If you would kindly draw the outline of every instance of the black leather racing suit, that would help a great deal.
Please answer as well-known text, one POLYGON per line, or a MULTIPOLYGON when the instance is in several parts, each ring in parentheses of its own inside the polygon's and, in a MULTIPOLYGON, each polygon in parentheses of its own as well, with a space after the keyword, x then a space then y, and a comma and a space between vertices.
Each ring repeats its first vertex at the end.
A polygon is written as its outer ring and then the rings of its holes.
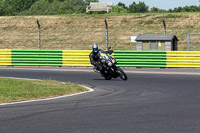
POLYGON ((91 64, 98 70, 101 71, 102 70, 102 66, 100 62, 100 59, 98 54, 100 50, 96 51, 98 52, 91 52, 89 56, 91 64))
MULTIPOLYGON (((95 53, 96 52, 91 52, 89 56, 91 64, 98 70, 101 71, 103 67, 103 64, 102 66, 101 61, 99 57, 100 57, 99 52, 103 51, 100 49, 95 53)), ((105 51, 107 52, 111 55, 113 52, 113 50, 107 50, 109 51, 105 51)))

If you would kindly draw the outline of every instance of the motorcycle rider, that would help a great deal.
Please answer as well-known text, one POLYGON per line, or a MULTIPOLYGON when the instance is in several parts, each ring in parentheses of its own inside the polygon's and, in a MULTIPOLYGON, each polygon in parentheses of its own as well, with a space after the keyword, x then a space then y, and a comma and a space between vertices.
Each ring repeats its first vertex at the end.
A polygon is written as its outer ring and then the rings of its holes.
POLYGON ((89 56, 91 64, 95 67, 93 68, 99 71, 103 70, 102 69, 101 62, 100 64, 100 59, 98 55, 98 52, 102 50, 100 49, 98 49, 98 45, 97 44, 93 44, 92 47, 92 51, 89 56))
POLYGON ((90 61, 93 66, 94 71, 101 74, 101 76, 105 78, 107 80, 112 80, 110 79, 119 77, 124 80, 127 80, 127 76, 126 75, 122 69, 116 65, 117 63, 115 59, 114 58, 113 59, 111 54, 115 51, 111 50, 110 51, 111 47, 108 47, 106 51, 99 49, 97 44, 93 44, 92 47, 92 51, 89 56, 90 60, 90 61))

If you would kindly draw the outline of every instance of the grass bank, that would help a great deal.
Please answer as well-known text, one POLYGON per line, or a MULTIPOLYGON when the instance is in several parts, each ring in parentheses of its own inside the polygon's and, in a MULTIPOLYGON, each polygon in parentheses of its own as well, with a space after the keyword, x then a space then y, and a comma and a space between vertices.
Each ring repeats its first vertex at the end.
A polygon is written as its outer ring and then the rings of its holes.
POLYGON ((3 103, 15 101, 26 100, 42 98, 46 98, 51 97, 58 96, 75 93, 86 91, 87 89, 83 87, 77 86, 79 85, 69 83, 65 84, 61 83, 57 81, 45 80, 30 80, 16 79, 4 78, 0 78, 0 103, 3 103))
MULTIPOLYGON (((178 43, 178 50, 187 50, 187 33, 200 33, 200 13, 150 13, 116 14, 113 13, 109 14, 80 14, 76 15, 56 16, 22 16, 4 17, 0 17, 0 49, 38 49, 38 30, 36 21, 37 19, 40 21, 41 29, 41 49, 51 49, 72 50, 76 49, 85 50, 90 50, 93 43, 98 43, 101 48, 105 48, 106 40, 106 33, 104 21, 106 17, 108 22, 109 28, 109 44, 113 49, 118 50, 135 50, 135 43, 131 41, 131 36, 141 34, 163 34, 164 32, 162 20, 163 21, 164 18, 167 26, 167 34, 176 34, 179 40, 178 43)), ((193 40, 199 40, 199 36, 195 36, 193 40)), ((198 50, 195 46, 193 50, 198 50)), ((191 43, 193 42, 191 39, 191 43)))

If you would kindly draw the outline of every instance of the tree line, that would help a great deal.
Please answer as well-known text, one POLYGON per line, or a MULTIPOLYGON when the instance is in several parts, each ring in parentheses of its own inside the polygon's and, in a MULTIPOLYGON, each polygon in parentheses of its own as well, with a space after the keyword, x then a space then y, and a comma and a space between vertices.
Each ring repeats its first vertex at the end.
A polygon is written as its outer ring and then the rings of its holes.
POLYGON ((149 5, 148 7, 144 2, 141 2, 137 3, 133 1, 133 3, 128 6, 127 7, 124 3, 120 2, 119 1, 118 5, 113 8, 114 13, 115 12, 122 13, 138 13, 153 12, 157 13, 168 12, 200 12, 200 6, 194 6, 196 5, 191 6, 179 7, 172 9, 167 10, 163 9, 160 9, 156 7, 151 7, 153 8, 149 9, 149 5))
MULTIPOLYGON (((86 7, 91 2, 99 2, 99 0, 0 0, 0 16, 5 16, 26 15, 55 15, 68 14, 72 14, 85 13, 86 7)), ((120 2, 115 6, 113 6, 113 12, 120 13, 135 13, 156 12, 199 12, 200 10, 200 6, 191 6, 179 7, 172 9, 167 10, 161 9, 154 7, 150 9, 149 8, 144 2, 141 2, 137 3, 133 1, 133 3, 128 6, 127 7, 124 3, 120 2)))
POLYGON ((65 14, 80 13, 84 13, 86 5, 89 5, 90 2, 98 2, 98 0, 0 0, 0 16, 4 16, 6 15, 10 16, 17 15, 56 15, 65 14))

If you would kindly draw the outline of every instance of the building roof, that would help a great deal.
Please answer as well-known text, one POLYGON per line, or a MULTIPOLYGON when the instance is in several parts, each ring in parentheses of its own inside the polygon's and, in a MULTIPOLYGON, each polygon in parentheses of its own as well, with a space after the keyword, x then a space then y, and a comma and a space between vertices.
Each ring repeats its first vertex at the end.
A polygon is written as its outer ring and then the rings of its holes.
POLYGON ((178 37, 177 39, 176 35, 172 34, 139 34, 136 39, 136 41, 171 41, 175 38, 178 42, 178 37))

